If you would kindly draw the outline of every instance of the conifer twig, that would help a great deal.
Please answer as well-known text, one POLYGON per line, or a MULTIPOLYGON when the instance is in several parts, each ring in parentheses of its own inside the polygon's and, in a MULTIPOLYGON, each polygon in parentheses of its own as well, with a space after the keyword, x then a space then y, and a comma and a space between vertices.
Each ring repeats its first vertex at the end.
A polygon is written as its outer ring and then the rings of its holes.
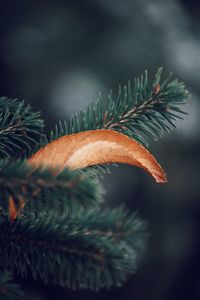
POLYGON ((41 208, 46 209, 57 209, 61 212, 66 209, 68 210, 91 206, 99 203, 102 199, 103 191, 100 184, 97 184, 96 180, 91 178, 90 176, 77 171, 77 172, 65 169, 57 176, 53 175, 55 170, 38 168, 36 170, 28 165, 25 160, 20 160, 13 162, 9 162, 8 160, 0 161, 0 205, 4 212, 12 210, 13 217, 17 217, 14 215, 27 203, 28 205, 26 209, 36 210, 41 208))
POLYGON ((4 158, 19 157, 25 156, 31 149, 37 145, 43 133, 43 129, 44 125, 39 112, 32 112, 30 105, 25 105, 24 101, 19 101, 15 99, 10 99, 5 97, 1 97, 0 100, 0 158, 4 158))
MULTIPOLYGON (((160 68, 156 74, 152 84, 149 83, 148 75, 147 72, 139 78, 135 78, 134 85, 130 82, 123 88, 119 87, 117 99, 113 98, 112 91, 108 96, 108 104, 103 104, 101 94, 96 103, 92 103, 84 110, 79 112, 79 114, 74 114, 68 121, 60 122, 52 132, 50 137, 50 141, 66 134, 76 133, 82 131, 100 129, 110 129, 118 131, 127 135, 148 147, 148 139, 158 140, 165 132, 169 132, 172 128, 176 127, 175 122, 184 112, 178 107, 185 103, 191 96, 185 88, 184 84, 175 80, 170 81, 170 76, 162 82, 161 81, 162 68, 160 68)), ((48 140, 43 141, 43 145, 49 142, 48 140)))
POLYGON ((26 278, 30 275, 34 278, 72 288, 86 288, 98 290, 99 288, 106 287, 117 286, 121 285, 128 275, 135 272, 138 259, 144 247, 147 235, 145 225, 137 216, 128 214, 123 209, 116 209, 104 211, 93 209, 92 211, 82 214, 79 212, 66 217, 53 217, 51 213, 37 213, 37 215, 29 213, 22 216, 10 223, 6 217, 1 216, 0 221, 0 254, 1 258, 0 265, 0 270, 4 269, 16 273, 19 277, 26 278))
POLYGON ((10 273, 6 272, 2 273, 0 273, 0 299, 3 300, 22 300, 22 299, 24 295, 19 285, 13 281, 13 279, 10 273))

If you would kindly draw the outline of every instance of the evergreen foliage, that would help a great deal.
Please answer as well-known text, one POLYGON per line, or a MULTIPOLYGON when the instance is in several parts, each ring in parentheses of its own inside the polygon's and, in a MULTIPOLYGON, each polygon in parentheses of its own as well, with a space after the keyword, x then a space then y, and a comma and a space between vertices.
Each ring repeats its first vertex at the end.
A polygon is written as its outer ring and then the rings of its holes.
POLYGON ((64 170, 56 176, 54 169, 34 168, 29 166, 26 161, 26 157, 48 142, 66 134, 89 130, 102 129, 110 129, 118 131, 127 135, 146 145, 149 138, 156 140, 175 126, 175 122, 183 113, 179 106, 191 97, 183 85, 176 80, 169 82, 169 78, 161 83, 161 69, 159 69, 152 84, 149 83, 147 72, 141 78, 136 78, 134 84, 128 83, 128 87, 120 88, 116 101, 109 93, 108 104, 104 103, 101 96, 95 104, 91 104, 77 115, 73 115, 68 121, 60 122, 49 138, 43 135, 43 122, 40 118, 40 113, 31 112, 31 107, 21 102, 4 97, 0 98, 0 258, 0 299, 21 299, 19 287, 13 283, 7 271, 11 272, 16 278, 28 278, 38 279, 50 284, 56 284, 74 289, 79 288, 87 288, 97 290, 104 287, 120 286, 129 275, 135 272, 139 258, 145 246, 147 235, 146 224, 135 215, 127 212, 124 208, 106 209, 101 209, 100 204, 102 200, 102 187, 93 175, 99 174, 104 168, 100 166, 94 171, 89 168, 77 171, 64 170), (8 216, 10 209, 10 201, 20 215, 16 219, 10 220, 8 216))
POLYGON ((13 279, 10 273, 6 272, 1 274, 0 275, 0 299, 3 300, 22 300, 23 296, 23 292, 21 291, 20 287, 17 283, 13 282, 13 279))
MULTIPOLYGON (((168 132, 176 126, 175 121, 183 116, 180 116, 186 113, 182 111, 179 106, 185 104, 190 97, 189 92, 185 89, 185 85, 177 80, 170 81, 170 76, 161 83, 162 68, 159 68, 152 84, 149 82, 147 70, 141 77, 136 78, 133 84, 129 81, 127 86, 123 87, 119 86, 119 91, 115 100, 111 91, 108 95, 108 101, 103 102, 101 94, 96 103, 91 103, 86 109, 79 112, 79 114, 74 114, 70 119, 63 122, 59 122, 54 131, 51 132, 50 141, 66 134, 76 133, 82 131, 97 129, 111 129, 125 134, 136 140, 146 146, 148 146, 148 139, 158 140, 166 132, 168 132)), ((41 145, 49 142, 48 139, 42 141, 41 145)))
POLYGON ((37 145, 42 135, 44 125, 39 112, 31 112, 31 105, 25 105, 24 101, 19 101, 15 99, 10 99, 5 97, 1 97, 0 100, 0 158, 15 158, 19 156, 25 156, 32 149, 37 145))
POLYGON ((20 210, 22 202, 28 202, 27 209, 35 210, 46 209, 56 209, 62 212, 63 210, 69 212, 74 209, 86 208, 100 203, 102 199, 103 189, 101 185, 93 178, 89 177, 89 173, 85 174, 79 171, 72 171, 65 169, 56 176, 53 174, 55 170, 38 168, 34 169, 27 164, 25 160, 18 160, 10 163, 9 160, 2 160, 0 163, 0 191, 1 207, 5 212, 9 210, 9 199, 12 198, 17 209, 20 210))
POLYGON ((25 279, 28 275, 36 279, 40 278, 47 283, 57 284, 75 289, 80 288, 98 289, 104 287, 109 288, 114 285, 120 286, 130 273, 135 271, 136 263, 138 256, 143 248, 146 237, 145 224, 134 215, 129 215, 122 209, 104 210, 95 209, 85 213, 79 213, 69 216, 53 217, 51 213, 25 214, 12 223, 5 217, 1 215, 0 224, 0 254, 1 258, 0 265, 0 269, 6 269, 25 279))

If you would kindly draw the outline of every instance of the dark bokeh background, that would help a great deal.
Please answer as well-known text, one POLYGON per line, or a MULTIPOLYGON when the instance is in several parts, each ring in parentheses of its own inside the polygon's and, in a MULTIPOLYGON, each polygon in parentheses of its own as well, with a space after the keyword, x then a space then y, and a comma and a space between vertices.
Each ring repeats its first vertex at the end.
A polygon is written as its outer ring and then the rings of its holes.
POLYGON ((189 112, 184 121, 179 122, 179 130, 170 135, 166 135, 159 143, 152 143, 150 148, 163 166, 168 176, 169 183, 165 185, 156 185, 148 175, 138 169, 124 166, 112 170, 112 175, 107 175, 103 182, 107 190, 106 200, 109 206, 124 203, 133 210, 139 210, 142 217, 148 220, 151 236, 145 256, 136 274, 121 288, 95 293, 88 291, 75 292, 55 287, 45 286, 39 283, 32 284, 27 281, 26 288, 29 300, 61 299, 96 299, 135 300, 200 299, 200 246, 199 231, 200 219, 199 192, 200 178, 199 174, 200 158, 200 128, 199 124, 200 106, 200 9, 198 1, 176 0, 161 1, 145 0, 87 0, 39 1, 13 0, 11 1, 0 1, 0 95, 23 99, 32 104, 35 110, 41 110, 46 122, 46 130, 53 128, 55 122, 86 106, 89 101, 96 98, 100 89, 105 97, 110 88, 116 90, 119 83, 123 83, 147 69, 152 76, 161 64, 164 68, 165 75, 173 70, 175 76, 184 81, 193 96, 192 101, 184 108, 189 112))

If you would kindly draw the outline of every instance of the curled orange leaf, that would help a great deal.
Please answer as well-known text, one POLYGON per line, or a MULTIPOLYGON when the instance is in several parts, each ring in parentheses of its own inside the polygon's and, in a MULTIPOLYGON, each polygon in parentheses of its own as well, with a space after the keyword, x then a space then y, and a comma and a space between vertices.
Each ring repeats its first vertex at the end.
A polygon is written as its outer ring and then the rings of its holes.
POLYGON ((57 168, 60 172, 65 166, 73 170, 99 164, 112 163, 124 163, 142 168, 152 175, 157 183, 167 182, 164 171, 150 152, 134 140, 125 135, 112 130, 99 130, 94 130, 76 133, 77 134, 72 134, 61 137, 51 142, 37 151, 28 161, 30 165, 36 167, 40 166, 57 168))

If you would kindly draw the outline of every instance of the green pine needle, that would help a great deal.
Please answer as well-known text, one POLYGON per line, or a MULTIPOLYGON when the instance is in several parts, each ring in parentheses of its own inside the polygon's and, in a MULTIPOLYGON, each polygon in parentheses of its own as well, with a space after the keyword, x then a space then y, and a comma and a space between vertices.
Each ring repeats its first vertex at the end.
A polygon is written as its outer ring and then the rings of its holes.
POLYGON ((23 297, 23 293, 20 288, 20 287, 17 283, 13 282, 13 279, 10 273, 6 272, 1 274, 0 275, 0 299, 3 300, 21 300, 23 297))
POLYGON ((10 196, 12 196, 15 203, 16 208, 20 210, 20 203, 25 202, 28 204, 24 208, 29 209, 40 210, 41 208, 45 209, 53 209, 57 208, 61 213, 64 210, 80 209, 81 207, 85 208, 99 203, 102 199, 103 191, 100 184, 88 174, 87 175, 82 172, 71 171, 67 169, 65 169, 60 173, 57 176, 53 175, 53 169, 43 169, 39 168, 35 169, 27 165, 26 161, 19 160, 14 162, 9 162, 8 160, 0 161, 0 205, 4 212, 9 210, 8 204, 10 196))
POLYGON ((10 99, 5 97, 1 97, 0 100, 0 158, 13 158, 20 157, 24 156, 32 150, 38 143, 42 135, 44 125, 43 124, 43 120, 40 119, 40 112, 31 112, 31 106, 29 105, 25 106, 24 101, 18 101, 15 99, 10 99))
POLYGON ((74 213, 69 216, 60 218, 54 216, 50 213, 38 213, 37 217, 33 214, 24 215, 13 222, 9 222, 6 217, 0 215, 0 269, 5 269, 14 273, 18 276, 24 278, 30 276, 35 279, 39 279, 47 283, 51 283, 75 289, 80 288, 84 288, 97 290, 103 287, 109 288, 113 286, 120 286, 126 279, 131 274, 135 272, 139 256, 143 250, 147 236, 146 229, 146 225, 135 215, 131 216, 121 209, 117 209, 104 211, 94 209, 86 213, 74 213))
MULTIPOLYGON (((108 96, 108 101, 104 104, 100 95, 96 103, 92 103, 84 110, 79 112, 79 114, 75 114, 67 121, 59 122, 55 129, 50 136, 50 141, 67 134, 76 133, 82 131, 100 129, 111 129, 127 135, 148 147, 148 139, 158 140, 165 132, 169 132, 172 128, 176 127, 176 120, 185 113, 178 107, 183 104, 190 98, 190 94, 185 88, 184 84, 175 80, 170 81, 170 76, 161 83, 161 78, 162 68, 159 68, 155 76, 153 83, 149 83, 147 71, 140 78, 136 78, 133 84, 129 81, 127 86, 119 87, 118 95, 116 99, 113 99, 112 91, 108 96)), ((47 139, 41 143, 45 144, 49 142, 47 139)))

